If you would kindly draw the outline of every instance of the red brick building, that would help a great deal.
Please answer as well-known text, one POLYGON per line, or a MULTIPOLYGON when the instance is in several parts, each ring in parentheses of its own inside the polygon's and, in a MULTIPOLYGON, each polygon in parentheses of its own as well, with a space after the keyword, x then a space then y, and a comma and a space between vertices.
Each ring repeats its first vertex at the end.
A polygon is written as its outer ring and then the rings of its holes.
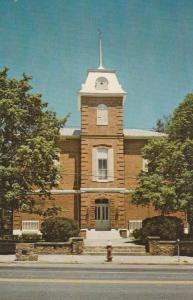
MULTIPOLYGON (((88 71, 87 77, 78 94, 78 104, 81 115, 81 129, 65 128, 61 129, 60 150, 61 148, 59 166, 61 174, 61 180, 58 189, 51 191, 54 199, 47 202, 45 206, 60 205, 63 209, 63 215, 78 221, 82 230, 86 232, 88 237, 98 231, 110 231, 118 235, 121 230, 132 230, 141 226, 141 221, 145 218, 155 214, 151 207, 147 208, 137 207, 131 204, 131 196, 137 184, 136 178, 140 171, 146 168, 145 162, 141 155, 141 150, 148 140, 155 137, 159 138, 161 134, 156 132, 123 128, 123 112, 126 93, 121 86, 119 82, 115 71, 105 69, 101 66, 97 69, 88 71)), ((39 232, 40 228, 40 221, 38 216, 22 214, 15 214, 14 219, 14 234, 39 232)))

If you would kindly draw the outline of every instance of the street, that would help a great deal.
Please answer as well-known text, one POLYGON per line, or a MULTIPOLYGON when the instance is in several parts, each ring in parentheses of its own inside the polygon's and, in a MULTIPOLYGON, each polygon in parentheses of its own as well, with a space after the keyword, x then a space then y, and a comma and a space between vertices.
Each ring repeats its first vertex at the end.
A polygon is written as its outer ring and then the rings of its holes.
POLYGON ((76 299, 80 300, 95 299, 110 299, 112 300, 117 299, 148 300, 173 299, 177 300, 185 297, 186 300, 192 299, 193 291, 193 266, 139 266, 131 265, 127 266, 115 265, 52 265, 32 266, 24 265, 0 266, 0 300, 33 299, 76 299))

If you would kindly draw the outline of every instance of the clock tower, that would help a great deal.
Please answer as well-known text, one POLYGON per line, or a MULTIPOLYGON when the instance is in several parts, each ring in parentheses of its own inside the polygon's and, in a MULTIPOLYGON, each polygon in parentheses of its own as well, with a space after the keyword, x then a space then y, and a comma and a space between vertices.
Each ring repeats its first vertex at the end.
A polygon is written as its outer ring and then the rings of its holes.
POLYGON ((106 69, 102 66, 102 48, 100 39, 100 61, 98 69, 88 70, 87 77, 79 92, 78 99, 79 106, 81 113, 81 174, 80 201, 81 229, 93 230, 97 231, 127 229, 125 194, 125 177, 124 154, 123 117, 123 106, 126 95, 119 82, 115 71, 106 69))

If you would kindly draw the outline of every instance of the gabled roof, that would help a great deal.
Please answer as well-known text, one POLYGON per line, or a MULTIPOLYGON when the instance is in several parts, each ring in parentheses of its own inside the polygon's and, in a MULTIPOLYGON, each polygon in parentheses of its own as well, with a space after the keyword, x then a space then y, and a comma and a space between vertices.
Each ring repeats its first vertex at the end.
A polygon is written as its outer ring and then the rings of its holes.
MULTIPOLYGON (((147 139, 159 137, 165 137, 166 135, 167 134, 157 132, 150 130, 131 129, 124 129, 123 132, 125 139, 147 139)), ((60 130, 60 135, 62 136, 74 138, 79 138, 80 136, 81 130, 78 128, 63 128, 61 129, 60 130)))

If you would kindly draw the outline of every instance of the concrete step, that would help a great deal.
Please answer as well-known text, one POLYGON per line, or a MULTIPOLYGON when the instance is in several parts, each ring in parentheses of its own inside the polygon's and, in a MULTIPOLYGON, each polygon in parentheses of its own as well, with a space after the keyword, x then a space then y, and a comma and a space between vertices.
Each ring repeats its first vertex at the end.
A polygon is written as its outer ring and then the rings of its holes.
MULTIPOLYGON (((137 255, 142 254, 146 254, 146 252, 144 251, 127 251, 129 252, 123 251, 113 251, 113 254, 116 255, 123 254, 127 255, 135 253, 137 255)), ((106 254, 107 251, 94 251, 96 252, 92 251, 84 251, 84 254, 91 255, 97 255, 99 253, 106 254)))
MULTIPOLYGON (((112 255, 115 256, 144 256, 148 255, 145 251, 145 253, 140 252, 142 253, 135 252, 125 253, 120 252, 118 253, 114 253, 113 251, 112 255)), ((96 256, 94 255, 99 256, 97 255, 101 256, 104 255, 102 256, 106 256, 106 253, 102 252, 92 253, 88 252, 84 252, 83 255, 87 255, 96 256)))
POLYGON ((97 231, 93 229, 89 230, 88 230, 86 234, 87 235, 87 239, 95 240, 98 239, 105 240, 109 241, 108 240, 118 239, 122 238, 120 236, 119 230, 111 229, 113 230, 105 231, 97 231))
MULTIPOLYGON (((131 246, 127 246, 123 245, 125 246, 117 246, 113 247, 113 251, 112 249, 113 255, 146 255, 146 251, 145 246, 135 245, 131 246)), ((96 246, 98 247, 90 246, 85 246, 84 248, 84 252, 82 252, 86 255, 105 255, 107 251, 105 246, 96 246)))
MULTIPOLYGON (((120 245, 122 246, 114 246, 112 247, 114 251, 115 250, 130 250, 134 251, 134 250, 136 251, 141 250, 145 250, 145 246, 141 245, 131 246, 124 246, 120 245)), ((106 246, 84 246, 85 249, 93 250, 106 249, 106 246)))
MULTIPOLYGON (((137 249, 139 250, 135 249, 114 249, 113 247, 113 251, 114 253, 123 252, 127 253, 132 252, 146 252, 145 249, 137 249)), ((84 252, 94 252, 92 253, 99 252, 106 252, 106 249, 85 249, 84 252)))

